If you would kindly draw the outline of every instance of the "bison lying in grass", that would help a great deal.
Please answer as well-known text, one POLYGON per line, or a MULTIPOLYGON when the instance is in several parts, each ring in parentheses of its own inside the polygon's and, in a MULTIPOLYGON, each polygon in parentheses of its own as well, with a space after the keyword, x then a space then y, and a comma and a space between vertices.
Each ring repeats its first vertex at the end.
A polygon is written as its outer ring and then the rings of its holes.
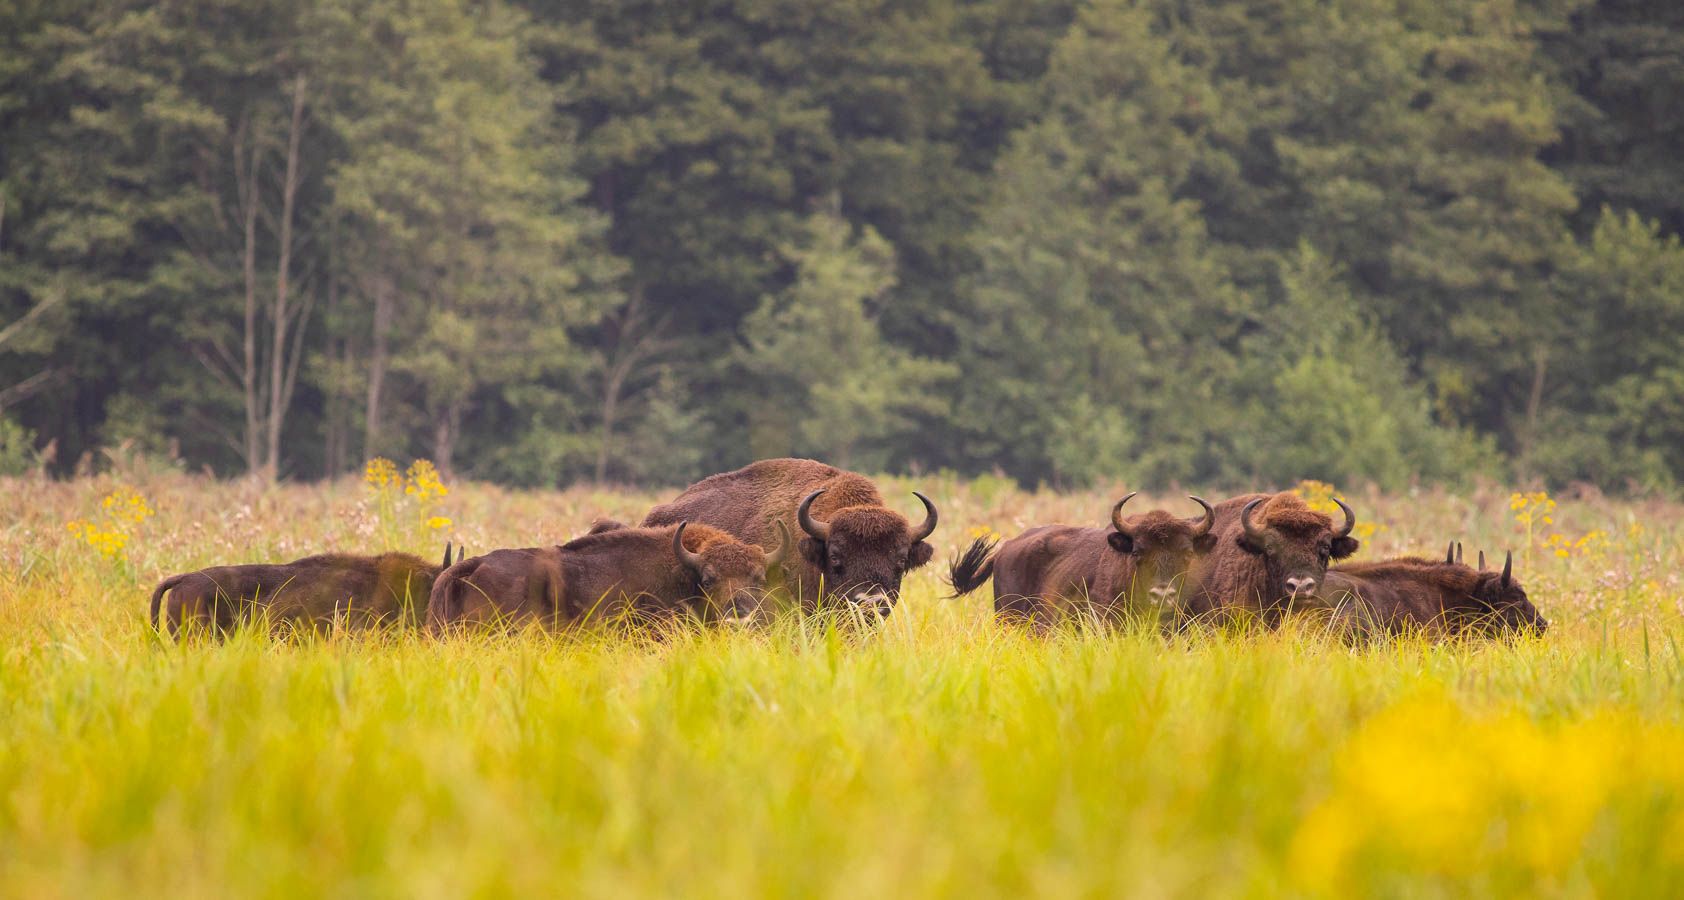
POLYGON ((785 559, 791 542, 788 530, 779 526, 780 547, 769 555, 758 546, 745 544, 718 529, 681 522, 675 526, 631 528, 603 521, 588 534, 561 546, 500 550, 457 563, 440 576, 428 602, 428 625, 435 633, 463 624, 517 625, 533 621, 554 628, 586 621, 655 621, 693 615, 707 621, 748 624, 763 618, 766 571, 785 559))
POLYGON ((1359 634, 1386 633, 1418 633, 1441 637, 1467 634, 1494 635, 1513 633, 1543 634, 1549 625, 1512 575, 1512 553, 1507 555, 1501 573, 1484 571, 1483 553, 1479 569, 1467 567, 1452 550, 1444 562, 1413 557, 1338 566, 1328 571, 1320 592, 1322 598, 1339 612, 1339 619, 1359 634))
POLYGON ((684 520, 710 525, 747 542, 765 545, 771 539, 775 522, 799 529, 807 536, 799 541, 799 558, 785 560, 784 570, 805 610, 815 610, 828 597, 839 597, 857 609, 886 614, 897 600, 904 573, 928 563, 934 552, 927 540, 938 523, 937 507, 924 495, 914 492, 925 508, 926 518, 916 526, 886 506, 875 485, 864 476, 806 459, 774 459, 757 462, 735 471, 711 476, 689 487, 670 503, 654 507, 642 522, 646 526, 671 525, 684 520))
POLYGON ((1110 528, 1052 525, 1033 528, 1006 542, 992 555, 993 542, 979 538, 950 568, 949 577, 956 596, 971 592, 993 577, 996 613, 1007 620, 1026 621, 1043 628, 1071 618, 1116 623, 1133 618, 1169 624, 1182 615, 1181 588, 1192 563, 1214 545, 1215 510, 1199 497, 1190 498, 1204 507, 1204 514, 1184 520, 1160 509, 1122 518, 1122 508, 1136 494, 1130 493, 1112 507, 1110 528))
POLYGON ((442 564, 432 564, 410 554, 388 553, 375 556, 327 554, 308 557, 286 564, 259 564, 213 567, 173 576, 160 582, 150 598, 150 616, 154 628, 167 628, 171 636, 197 628, 214 633, 226 633, 242 623, 262 618, 278 629, 308 630, 335 624, 356 629, 381 625, 418 626, 437 575, 451 563, 448 544, 442 564))

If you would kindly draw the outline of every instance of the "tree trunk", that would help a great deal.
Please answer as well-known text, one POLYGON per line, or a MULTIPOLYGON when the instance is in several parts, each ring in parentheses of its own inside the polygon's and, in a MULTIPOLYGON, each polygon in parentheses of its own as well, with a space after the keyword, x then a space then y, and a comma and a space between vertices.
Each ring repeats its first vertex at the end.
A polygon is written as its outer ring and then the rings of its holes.
POLYGON ((296 378, 296 347, 293 356, 293 364, 288 372, 287 342, 289 323, 294 314, 290 307, 290 269, 293 246, 293 223, 299 179, 299 158, 306 85, 306 78, 301 74, 295 79, 292 113, 289 133, 280 228, 276 284, 271 310, 272 342, 270 354, 269 393, 266 452, 263 468, 266 479, 273 481, 279 473, 280 443, 282 428, 296 378))
POLYGON ((1532 381, 1527 403, 1525 433, 1517 468, 1518 472, 1523 479, 1530 479, 1533 475, 1532 462, 1538 434, 1542 395, 1544 387, 1547 369, 1548 347, 1540 343, 1534 348, 1533 357, 1534 368, 1532 381))
POLYGON ((383 383, 389 359, 388 334, 394 314, 393 288, 388 276, 379 276, 375 282, 373 334, 365 414, 364 461, 375 457, 379 444, 381 421, 380 417, 383 383))
POLYGON ((433 460, 442 480, 453 481, 456 476, 454 468, 454 446, 459 433, 461 417, 463 413, 466 401, 451 401, 441 410, 436 419, 433 452, 433 460))
POLYGON ((257 192, 261 158, 257 140, 250 140, 249 118, 243 118, 234 136, 235 179, 243 221, 243 251, 242 266, 244 285, 243 358, 240 372, 245 414, 244 455, 248 473, 255 473, 261 468, 259 395, 257 383, 257 275, 256 268, 258 201, 257 192), (249 165, 246 160, 247 141, 251 144, 249 165))

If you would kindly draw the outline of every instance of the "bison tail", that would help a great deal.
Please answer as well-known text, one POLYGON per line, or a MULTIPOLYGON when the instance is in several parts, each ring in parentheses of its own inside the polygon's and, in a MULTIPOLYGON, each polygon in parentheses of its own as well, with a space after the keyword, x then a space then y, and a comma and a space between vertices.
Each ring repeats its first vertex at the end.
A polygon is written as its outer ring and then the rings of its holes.
POLYGON ((161 581, 155 589, 150 598, 150 620, 154 630, 158 630, 160 626, 160 617, 162 598, 170 590, 176 587, 188 577, 187 575, 176 575, 161 581))
POLYGON ((976 539, 962 554, 950 563, 948 581, 953 591, 952 597, 957 597, 974 591, 993 576, 994 566, 993 552, 997 544, 996 540, 984 537, 976 539))

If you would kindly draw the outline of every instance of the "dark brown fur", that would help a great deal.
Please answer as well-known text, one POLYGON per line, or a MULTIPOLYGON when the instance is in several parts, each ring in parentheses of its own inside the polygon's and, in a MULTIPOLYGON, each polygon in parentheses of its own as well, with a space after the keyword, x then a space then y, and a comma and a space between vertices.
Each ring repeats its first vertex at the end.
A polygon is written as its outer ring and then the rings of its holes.
POLYGON ((1338 566, 1329 570, 1318 594, 1360 632, 1380 631, 1395 634, 1415 632, 1439 636, 1473 633, 1493 635, 1510 632, 1544 633, 1548 625, 1517 580, 1504 581, 1500 572, 1482 571, 1461 564, 1413 557, 1338 566))
POLYGON ((1343 559, 1355 553, 1361 544, 1354 538, 1336 536, 1332 517, 1310 509, 1296 494, 1285 492, 1274 494, 1247 494, 1216 504, 1216 521, 1211 533, 1216 536, 1216 547, 1197 564, 1192 571, 1189 610, 1196 616, 1226 615, 1237 611, 1261 616, 1268 623, 1277 625, 1289 602, 1288 578, 1309 579, 1313 584, 1297 593, 1310 596, 1326 573, 1330 560, 1343 559), (1261 547, 1246 537, 1240 513, 1249 502, 1259 499, 1264 501, 1253 513, 1253 523, 1268 528, 1268 543, 1261 547))
POLYGON ((157 586, 151 598, 150 612, 154 627, 166 627, 173 636, 194 625, 223 633, 262 615, 278 627, 321 627, 337 621, 352 628, 385 624, 418 625, 433 584, 443 566, 407 554, 389 553, 376 556, 330 554, 313 556, 285 564, 257 564, 215 567, 169 577, 157 586))
POLYGON ((645 526, 668 525, 684 520, 706 524, 728 532, 743 541, 767 546, 775 542, 774 523, 781 521, 801 540, 783 567, 786 582, 808 611, 818 608, 824 596, 841 596, 886 612, 897 598, 903 573, 926 564, 934 553, 927 541, 911 541, 913 527, 907 518, 887 508, 875 485, 866 477, 807 459, 770 459, 697 481, 671 502, 654 507, 642 522, 645 526), (831 525, 831 540, 821 542, 802 530, 796 513, 807 494, 823 489, 811 508, 812 517, 831 525))
POLYGON ((702 558, 699 573, 682 564, 672 548, 676 526, 600 529, 561 546, 500 550, 456 564, 440 576, 428 603, 428 626, 435 633, 457 624, 518 624, 534 620, 550 628, 586 621, 663 620, 690 614, 706 619, 751 620, 760 616, 768 554, 714 528, 692 523, 684 529, 683 547, 702 558))
POLYGON ((1027 621, 1043 628, 1072 618, 1114 624, 1130 619, 1149 619, 1168 625, 1184 613, 1180 588, 1194 559, 1214 546, 1214 534, 1196 535, 1196 524, 1160 509, 1122 519, 1127 533, 1111 527, 1102 528, 1055 525, 1035 527, 1006 542, 990 558, 988 541, 980 539, 950 567, 950 581, 957 595, 970 592, 993 576, 996 613, 1007 620, 1027 621))

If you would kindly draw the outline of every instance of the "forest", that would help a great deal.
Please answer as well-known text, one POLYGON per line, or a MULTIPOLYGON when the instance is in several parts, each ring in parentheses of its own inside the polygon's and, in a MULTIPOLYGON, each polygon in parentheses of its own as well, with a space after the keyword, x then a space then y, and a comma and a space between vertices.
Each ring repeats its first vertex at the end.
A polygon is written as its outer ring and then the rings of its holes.
POLYGON ((1684 5, 1658 0, 198 0, 24 0, 0 5, 0 474, 94 471, 118 451, 223 476, 312 481, 358 471, 369 457, 432 458, 448 477, 546 488, 586 481, 670 486, 759 457, 806 454, 865 471, 985 474, 1070 489, 1110 480, 1248 486, 1310 478, 1398 487, 1483 477, 1644 495, 1677 492, 1684 459, 1684 5))

